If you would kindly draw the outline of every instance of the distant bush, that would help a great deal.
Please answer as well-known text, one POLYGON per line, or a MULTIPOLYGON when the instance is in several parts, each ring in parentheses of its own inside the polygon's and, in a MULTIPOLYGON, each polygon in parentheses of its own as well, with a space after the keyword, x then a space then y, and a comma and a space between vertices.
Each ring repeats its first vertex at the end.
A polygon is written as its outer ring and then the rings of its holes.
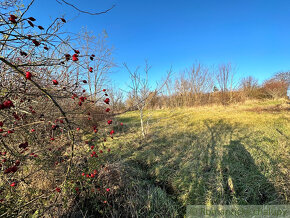
POLYGON ((263 84, 263 88, 265 95, 265 97, 269 97, 274 99, 283 98, 287 96, 287 90, 288 86, 287 82, 283 80, 278 80, 272 79, 267 81, 263 84))

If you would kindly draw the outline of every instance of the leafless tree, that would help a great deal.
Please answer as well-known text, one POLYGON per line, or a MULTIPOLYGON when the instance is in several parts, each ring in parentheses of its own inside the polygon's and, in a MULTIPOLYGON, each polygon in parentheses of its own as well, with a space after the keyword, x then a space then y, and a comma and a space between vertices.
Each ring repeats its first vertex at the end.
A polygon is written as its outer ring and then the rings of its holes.
POLYGON ((212 87, 212 78, 210 74, 209 69, 205 66, 199 63, 196 64, 195 64, 188 70, 186 70, 188 75, 188 80, 190 84, 190 92, 193 94, 195 103, 199 103, 200 102, 200 98, 202 94, 208 93, 211 91, 212 87))
POLYGON ((243 78, 241 81, 241 89, 247 97, 249 97, 253 96, 253 94, 258 88, 258 80, 251 76, 250 76, 243 78))
POLYGON ((171 73, 171 69, 167 74, 167 76, 165 79, 161 84, 157 84, 155 89, 153 91, 149 83, 148 75, 151 68, 151 67, 146 60, 145 62, 144 72, 141 76, 140 70, 140 67, 135 67, 137 68, 133 71, 132 72, 126 63, 124 63, 124 66, 129 73, 131 82, 129 86, 130 91, 129 94, 134 106, 138 109, 140 115, 140 119, 141 131, 143 138, 145 138, 146 134, 144 126, 144 110, 149 103, 161 90, 164 86, 166 82, 169 78, 171 73))
POLYGON ((125 109, 124 93, 121 89, 116 87, 116 85, 112 85, 108 87, 107 92, 110 97, 110 102, 111 109, 115 112, 113 113, 119 112, 125 109))
POLYGON ((86 86, 88 87, 89 93, 92 99, 94 100, 99 98, 101 93, 100 91, 106 82, 108 82, 108 75, 113 67, 115 66, 112 55, 113 49, 107 45, 106 39, 108 37, 105 31, 97 36, 93 35, 93 33, 83 28, 82 32, 79 34, 79 38, 78 43, 81 47, 84 54, 86 58, 85 63, 86 68, 81 71, 79 76, 83 79, 87 80, 86 86))
POLYGON ((277 81, 283 81, 287 83, 289 87, 290 83, 290 71, 286 71, 284 72, 279 72, 274 75, 273 79, 277 81))
POLYGON ((232 93, 234 86, 234 80, 235 72, 235 67, 233 67, 231 63, 226 63, 228 64, 223 64, 218 67, 218 72, 217 70, 216 77, 217 83, 221 92, 222 96, 221 95, 222 99, 221 100, 223 104, 224 104, 228 103, 232 101, 232 93), (229 100, 228 97, 228 92, 229 94, 229 100))
POLYGON ((286 97, 287 93, 287 91, 288 85, 286 81, 282 80, 279 80, 272 79, 265 81, 263 85, 263 89, 265 90, 266 94, 268 94, 271 98, 276 99, 286 97))

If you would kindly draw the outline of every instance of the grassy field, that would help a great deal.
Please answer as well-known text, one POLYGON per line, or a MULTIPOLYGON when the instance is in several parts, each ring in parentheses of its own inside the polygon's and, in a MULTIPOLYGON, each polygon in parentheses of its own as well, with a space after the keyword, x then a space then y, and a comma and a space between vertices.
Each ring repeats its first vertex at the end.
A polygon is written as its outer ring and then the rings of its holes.
POLYGON ((158 216, 158 210, 168 210, 171 215, 174 210, 174 216, 185 214, 185 205, 192 204, 205 204, 209 205, 220 204, 238 204, 242 205, 253 204, 289 204, 290 188, 289 159, 290 149, 289 145, 290 131, 290 107, 284 100, 277 101, 248 102, 244 104, 228 106, 213 106, 190 108, 168 109, 146 111, 145 116, 149 118, 147 139, 142 139, 140 131, 138 112, 129 112, 118 117, 119 121, 124 123, 123 128, 115 127, 118 133, 112 143, 112 153, 110 158, 112 162, 119 162, 142 173, 141 178, 135 177, 135 182, 139 180, 139 182, 146 180, 150 184, 151 190, 146 199, 142 199, 144 206, 153 214, 158 216))

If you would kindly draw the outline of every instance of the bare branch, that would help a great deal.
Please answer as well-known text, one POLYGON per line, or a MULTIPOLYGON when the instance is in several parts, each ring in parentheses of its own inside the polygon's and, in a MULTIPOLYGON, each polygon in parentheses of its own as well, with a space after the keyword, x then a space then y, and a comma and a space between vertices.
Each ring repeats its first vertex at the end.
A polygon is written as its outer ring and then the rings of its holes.
POLYGON ((76 10, 82 13, 88 14, 91 15, 99 15, 104 14, 108 12, 114 8, 116 6, 114 5, 110 8, 104 11, 98 12, 96 12, 94 13, 79 9, 79 8, 72 4, 64 0, 56 0, 59 4, 60 2, 61 1, 67 5, 71 6, 72 7, 76 10))

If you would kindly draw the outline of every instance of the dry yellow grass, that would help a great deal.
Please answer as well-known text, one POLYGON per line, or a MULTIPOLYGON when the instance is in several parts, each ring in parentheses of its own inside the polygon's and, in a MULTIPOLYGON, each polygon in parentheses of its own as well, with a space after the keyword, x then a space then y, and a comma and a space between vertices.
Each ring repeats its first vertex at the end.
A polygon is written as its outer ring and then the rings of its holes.
POLYGON ((146 111, 145 116, 150 117, 147 137, 144 141, 141 137, 138 117, 138 112, 131 112, 121 115, 118 119, 125 123, 124 129, 119 129, 120 134, 111 142, 115 152, 112 160, 120 159, 133 161, 143 167, 150 176, 153 182, 168 191, 168 195, 183 207, 189 204, 280 204, 289 203, 290 188, 289 161, 289 154, 290 120, 289 105, 284 99, 275 101, 250 101, 242 104, 227 106, 212 106, 189 108, 166 109, 151 111, 146 111))

